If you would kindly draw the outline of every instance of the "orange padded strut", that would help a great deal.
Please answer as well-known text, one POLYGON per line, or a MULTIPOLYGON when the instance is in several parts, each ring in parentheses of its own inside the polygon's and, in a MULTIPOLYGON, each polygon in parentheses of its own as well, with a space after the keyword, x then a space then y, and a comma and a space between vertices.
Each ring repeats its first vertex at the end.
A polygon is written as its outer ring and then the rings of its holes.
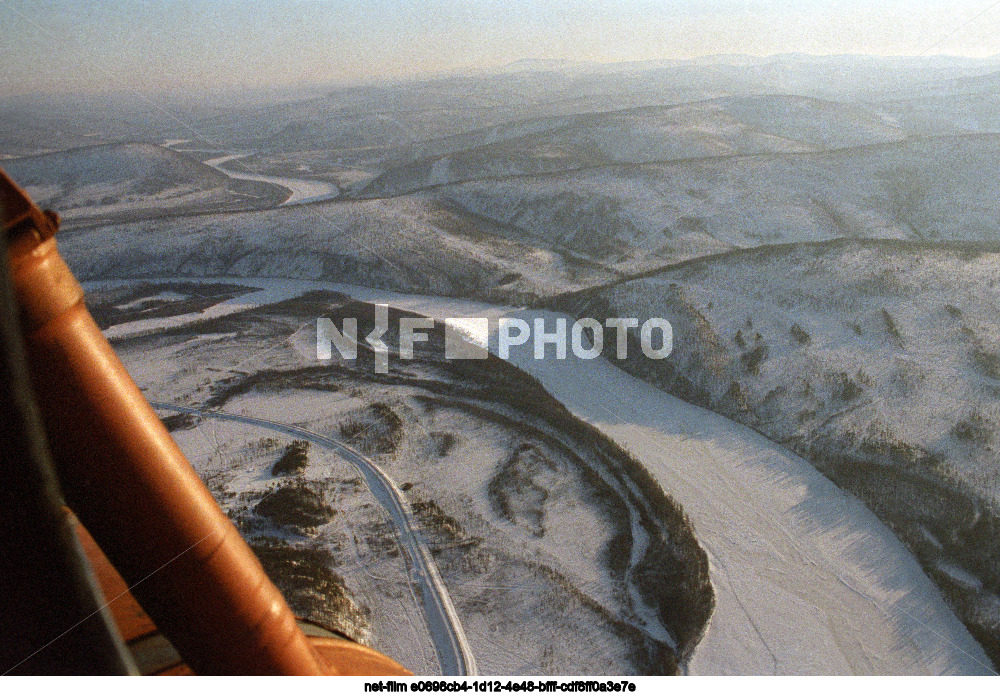
POLYGON ((61 482, 69 505, 98 542, 145 609, 195 672, 201 674, 283 674, 316 675, 330 672, 303 634, 286 602, 161 423, 94 322, 84 304, 82 290, 58 252, 54 239, 57 217, 41 213, 24 192, 0 170, 0 199, 14 284, 23 312, 23 322, 33 379, 61 482))

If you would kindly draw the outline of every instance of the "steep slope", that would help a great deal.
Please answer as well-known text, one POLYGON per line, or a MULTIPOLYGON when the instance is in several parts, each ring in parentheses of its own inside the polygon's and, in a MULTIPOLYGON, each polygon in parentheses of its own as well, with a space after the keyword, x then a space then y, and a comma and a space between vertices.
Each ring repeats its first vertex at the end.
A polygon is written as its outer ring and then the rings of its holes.
POLYGON ((559 299, 557 305, 581 316, 664 317, 673 323, 675 352, 664 361, 629 360, 625 367, 686 399, 738 420, 802 454, 840 485, 865 501, 908 545, 958 614, 996 662, 1000 663, 1000 480, 995 448, 1000 435, 1000 341, 995 318, 1000 307, 1000 249, 954 248, 898 242, 837 242, 817 245, 792 245, 732 253, 685 263, 659 273, 559 299))

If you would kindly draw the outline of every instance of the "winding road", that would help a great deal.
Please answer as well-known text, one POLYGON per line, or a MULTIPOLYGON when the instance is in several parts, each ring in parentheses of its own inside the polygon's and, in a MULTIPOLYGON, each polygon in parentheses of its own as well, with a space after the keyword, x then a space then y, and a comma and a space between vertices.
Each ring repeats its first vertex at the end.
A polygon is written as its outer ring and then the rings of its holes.
POLYGON ((237 422, 264 428, 307 440, 317 445, 334 451, 357 468, 364 478, 370 490, 389 515, 396 530, 402 548, 408 559, 413 581, 419 589, 429 630, 433 639, 442 673, 448 675, 476 676, 477 672, 475 659, 461 623, 430 551, 416 530, 411 508, 403 492, 377 464, 344 443, 297 426, 241 415, 158 402, 150 402, 153 407, 160 410, 194 414, 204 417, 237 422))

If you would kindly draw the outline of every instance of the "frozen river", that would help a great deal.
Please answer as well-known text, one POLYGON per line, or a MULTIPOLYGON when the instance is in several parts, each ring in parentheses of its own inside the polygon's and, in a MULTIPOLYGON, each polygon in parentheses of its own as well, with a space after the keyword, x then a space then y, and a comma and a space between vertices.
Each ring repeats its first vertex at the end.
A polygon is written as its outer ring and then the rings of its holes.
MULTIPOLYGON (((903 544, 865 506, 821 475, 812 465, 746 427, 675 398, 599 359, 584 360, 569 352, 565 360, 535 360, 529 344, 511 353, 509 360, 533 376, 575 415, 597 427, 639 459, 670 496, 682 505, 709 557, 717 605, 706 633, 686 668, 692 674, 992 674, 983 650, 945 604, 938 591, 903 544)), ((500 317, 555 319, 552 313, 436 297, 408 295, 338 284, 276 279, 212 278, 204 281, 249 284, 261 290, 205 311, 213 316, 287 298, 315 289, 333 289, 367 302, 376 302, 438 318, 488 317, 492 331, 476 338, 496 352, 495 328, 500 317)), ((203 313, 116 326, 109 333, 122 336, 203 318, 203 313)))

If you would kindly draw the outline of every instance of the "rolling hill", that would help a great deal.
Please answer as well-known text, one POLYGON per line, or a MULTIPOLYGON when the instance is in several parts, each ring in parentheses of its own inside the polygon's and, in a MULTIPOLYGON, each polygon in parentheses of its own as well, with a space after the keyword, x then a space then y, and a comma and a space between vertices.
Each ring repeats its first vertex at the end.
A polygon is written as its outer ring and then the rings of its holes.
POLYGON ((238 206, 246 207, 246 194, 265 193, 257 187, 242 186, 238 190, 228 177, 194 159, 159 146, 142 143, 124 143, 66 150, 32 157, 4 160, 1 166, 23 186, 40 206, 57 209, 65 220, 116 218, 141 215, 190 212, 238 206))
POLYGON ((1000 662, 1000 473, 995 450, 1000 439, 1000 337, 995 320, 1000 302, 1000 247, 918 244, 909 242, 840 240, 828 243, 783 245, 729 253, 683 263, 657 273, 556 299, 553 306, 581 317, 664 317, 674 325, 674 351, 665 361, 645 360, 636 346, 622 367, 683 398, 745 424, 802 455, 844 489, 854 493, 899 535, 996 663, 1000 662))

